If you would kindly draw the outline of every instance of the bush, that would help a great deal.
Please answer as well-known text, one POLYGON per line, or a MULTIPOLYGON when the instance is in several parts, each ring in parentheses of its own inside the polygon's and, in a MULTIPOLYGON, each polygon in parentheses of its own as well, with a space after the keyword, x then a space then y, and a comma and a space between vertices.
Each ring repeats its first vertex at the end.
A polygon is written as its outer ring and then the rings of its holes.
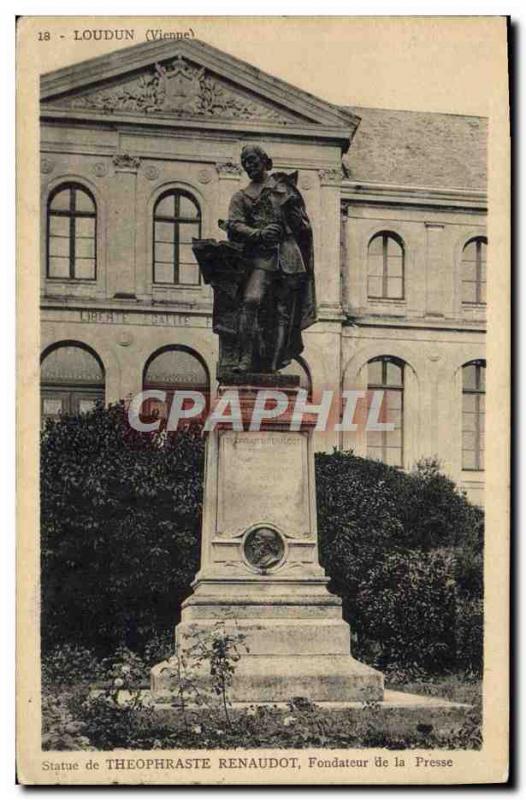
POLYGON ((105 670, 101 662, 90 649, 74 644, 65 643, 58 645, 44 652, 42 656, 42 685, 47 686, 65 686, 90 684, 103 678, 105 670))
POLYGON ((393 551, 376 564, 361 585, 354 601, 360 610, 360 621, 365 633, 364 641, 360 648, 362 657, 384 670, 395 665, 413 665, 430 673, 441 672, 455 668, 455 587, 452 578, 451 558, 441 552, 393 551))
POLYGON ((457 667, 480 675, 483 661, 483 602, 481 598, 459 598, 457 602, 456 624, 457 658, 457 667))
POLYGON ((163 438, 134 431, 128 424, 124 406, 121 402, 106 409, 99 407, 85 415, 64 417, 59 421, 48 421, 42 437, 41 472, 42 641, 44 651, 65 642, 92 648, 100 655, 110 654, 120 645, 141 652, 152 636, 173 628, 181 602, 190 593, 190 583, 198 568, 202 491, 203 445, 199 432, 191 429, 163 438))
MULTIPOLYGON (((67 644, 89 649, 96 658, 105 658, 124 647, 137 653, 146 664, 161 660, 170 651, 180 608, 198 568, 203 476, 203 441, 197 428, 160 436, 139 433, 129 428, 123 403, 46 423, 41 447, 42 639, 44 657, 67 644)), ((410 473, 343 452, 316 455, 316 468, 320 559, 331 579, 330 590, 342 598, 344 615, 353 630, 353 654, 381 668, 433 672, 460 668, 480 672, 482 660, 482 575, 483 515, 432 462, 422 462, 410 473)))
MULTIPOLYGON (((345 531, 352 529, 352 536, 360 543, 368 543, 376 548, 391 547, 424 550, 452 547, 468 548, 471 555, 482 553, 482 528, 483 512, 468 502, 464 494, 456 488, 455 483, 440 472, 438 462, 431 460, 420 461, 412 472, 407 473, 378 461, 357 457, 349 452, 334 451, 330 454, 316 453, 316 470, 319 528, 323 531, 324 541, 337 547, 345 531)), ((333 551, 330 562, 336 562, 339 556, 333 551)))
POLYGON ((436 462, 423 461, 410 473, 344 452, 316 455, 316 468, 320 559, 331 579, 329 589, 342 597, 345 617, 352 627, 355 655, 380 668, 424 670, 429 673, 465 668, 480 671, 482 664, 482 572, 483 516, 439 469, 436 462))
MULTIPOLYGON (((87 735, 87 725, 78 712, 79 700, 73 702, 73 693, 45 691, 42 696, 42 749, 55 751, 88 750, 93 749, 91 742, 87 735)), ((83 694, 80 704, 84 698, 83 694)))

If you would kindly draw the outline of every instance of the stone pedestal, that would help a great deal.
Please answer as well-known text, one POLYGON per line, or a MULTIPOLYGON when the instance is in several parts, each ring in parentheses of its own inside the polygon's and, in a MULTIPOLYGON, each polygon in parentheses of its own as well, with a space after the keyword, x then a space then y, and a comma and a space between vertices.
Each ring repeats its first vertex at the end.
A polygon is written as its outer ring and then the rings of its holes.
MULTIPOLYGON (((232 702, 284 702, 295 696, 305 696, 316 702, 383 701, 383 675, 352 658, 350 651, 350 628, 342 618, 341 600, 327 591, 328 580, 318 561, 314 458, 312 438, 313 419, 303 418, 298 431, 290 431, 290 420, 298 390, 298 379, 281 377, 279 390, 287 395, 288 407, 279 417, 262 422, 260 431, 248 431, 258 387, 255 375, 253 384, 234 387, 239 392, 244 430, 240 433, 224 422, 207 438, 201 568, 193 584, 193 593, 183 604, 181 621, 176 630, 176 649, 183 652, 201 631, 208 631, 220 620, 244 634, 248 653, 237 663, 230 695, 232 702)), ((163 662, 152 669, 152 696, 162 696, 174 689, 172 673, 163 662)), ((224 384, 219 391, 219 399, 233 387, 224 384)))

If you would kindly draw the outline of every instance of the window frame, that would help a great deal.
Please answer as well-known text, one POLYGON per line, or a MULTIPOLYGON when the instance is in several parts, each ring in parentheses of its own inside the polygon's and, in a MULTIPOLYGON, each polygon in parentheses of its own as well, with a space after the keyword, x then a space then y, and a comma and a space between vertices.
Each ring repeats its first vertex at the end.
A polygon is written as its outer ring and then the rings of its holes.
POLYGON ((98 260, 97 256, 98 242, 98 211, 96 199, 90 189, 78 182, 70 181, 60 184, 50 191, 47 198, 46 215, 46 280, 61 282, 69 281, 95 283, 98 279, 98 260), (90 278, 75 276, 75 243, 76 239, 75 232, 76 228, 75 221, 79 218, 94 219, 94 254, 93 258, 94 264, 94 276, 90 278), (69 222, 67 239, 69 244, 68 252, 69 276, 55 276, 50 274, 50 241, 51 237, 50 222, 52 216, 67 218, 69 222), (82 191, 90 198, 94 208, 94 212, 85 212, 77 211, 75 207, 76 190, 82 191), (51 203, 58 194, 66 190, 70 190, 70 203, 68 211, 51 210, 51 203))
MULTIPOLYGON (((487 273, 486 280, 482 281, 482 258, 479 256, 482 251, 482 246, 488 248, 488 239, 484 236, 473 236, 464 243, 461 254, 461 303, 463 307, 487 306, 487 301, 481 299, 481 291, 483 283, 487 285, 487 273), (466 262, 464 260, 464 253, 467 247, 472 243, 476 243, 475 274, 475 281, 466 281, 464 277, 464 266, 466 262), (475 284, 475 300, 464 300, 463 296, 465 283, 475 284)), ((487 271, 487 257, 485 258, 486 269, 487 271)))
MULTIPOLYGON (((164 190, 156 199, 153 207, 152 220, 152 286, 157 287, 198 288, 202 286, 201 272, 196 262, 198 281, 194 283, 180 283, 179 243, 180 245, 179 230, 179 224, 191 224, 196 225, 198 234, 196 238, 201 238, 202 232, 202 213, 201 206, 196 196, 187 190, 176 188, 164 190), (171 223, 174 227, 173 252, 173 259, 172 264, 174 281, 156 281, 156 242, 156 222, 171 223), (173 218, 157 214, 157 208, 162 201, 171 195, 176 198, 175 213, 173 218), (197 211, 197 216, 192 218, 178 216, 179 197, 185 197, 194 205, 197 211)), ((158 262, 168 264, 169 262, 158 262)))
POLYGON ((405 271, 405 246, 401 237, 397 234, 391 231, 378 231, 369 240, 367 248, 367 300, 379 300, 391 302, 402 302, 406 300, 405 271), (390 238, 401 248, 401 296, 391 297, 388 293, 389 267, 388 244, 390 238), (370 294, 369 281, 370 277, 381 277, 379 276, 370 276, 369 271, 370 247, 375 240, 381 238, 382 242, 382 294, 370 294))
POLYGON ((79 408, 81 400, 89 400, 95 402, 99 401, 105 403, 105 387, 102 383, 98 385, 78 382, 62 383, 42 382, 40 390, 41 419, 53 418, 57 418, 63 415, 75 415, 87 412, 80 412, 79 408), (57 415, 44 414, 44 400, 60 398, 63 404, 64 410, 57 415))
MULTIPOLYGON (((367 376, 366 386, 367 392, 379 390, 384 391, 397 391, 400 395, 400 464, 392 465, 399 469, 404 469, 405 448, 404 443, 404 404, 405 382, 405 363, 403 360, 393 356, 377 356, 368 360, 366 364, 367 376), (401 386, 391 386, 386 382, 387 376, 387 365, 391 363, 396 365, 401 371, 401 386), (382 374, 380 383, 369 383, 368 373, 369 365, 376 362, 381 362, 382 366, 382 374)), ((381 459, 382 463, 390 465, 386 458, 387 450, 392 448, 387 448, 387 436, 392 431, 377 431, 381 436, 381 446, 382 455, 381 459)), ((366 432, 366 454, 369 459, 369 445, 367 439, 367 429, 366 432)))
POLYGON ((484 378, 484 389, 480 388, 482 371, 486 369, 486 361, 483 359, 476 359, 462 365, 462 404, 461 413, 462 417, 461 430, 461 468, 463 472, 485 472, 485 463, 482 467, 480 462, 484 463, 484 459, 480 456, 485 453, 485 446, 483 450, 480 445, 481 431, 481 418, 485 416, 485 409, 481 412, 480 405, 480 398, 486 394, 485 385, 485 375, 484 378), (475 453, 475 467, 469 467, 465 466, 464 455, 465 450, 463 441, 464 431, 464 395, 473 395, 475 399, 476 410, 473 412, 475 419, 475 447, 473 451, 467 451, 475 453), (464 369, 471 366, 475 366, 476 370, 476 385, 474 389, 466 389, 464 385, 464 369))

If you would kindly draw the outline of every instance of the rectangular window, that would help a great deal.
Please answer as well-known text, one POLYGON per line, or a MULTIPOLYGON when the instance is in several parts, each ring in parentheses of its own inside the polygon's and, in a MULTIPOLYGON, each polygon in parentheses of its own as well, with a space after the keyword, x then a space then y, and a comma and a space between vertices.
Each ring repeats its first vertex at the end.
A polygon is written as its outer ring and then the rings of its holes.
POLYGON ((378 423, 394 423, 394 430, 378 431, 370 430, 366 431, 368 457, 380 460, 392 466, 403 466, 403 437, 402 433, 403 415, 403 389, 374 388, 369 384, 367 404, 369 410, 372 401, 374 392, 384 392, 378 415, 378 423))
POLYGON ((480 305, 486 303, 486 263, 487 243, 484 239, 480 238, 472 240, 466 244, 462 253, 461 269, 462 273, 461 299, 463 304, 470 305, 480 305))
POLYGON ((485 407, 485 366, 481 363, 472 363, 464 366, 462 372, 463 385, 462 402, 462 469, 475 471, 484 470, 484 457, 485 407))
POLYGON ((369 243, 367 257, 368 283, 368 297, 372 299, 394 299, 402 300, 404 296, 404 249, 398 238, 391 234, 382 233, 375 236, 369 243))

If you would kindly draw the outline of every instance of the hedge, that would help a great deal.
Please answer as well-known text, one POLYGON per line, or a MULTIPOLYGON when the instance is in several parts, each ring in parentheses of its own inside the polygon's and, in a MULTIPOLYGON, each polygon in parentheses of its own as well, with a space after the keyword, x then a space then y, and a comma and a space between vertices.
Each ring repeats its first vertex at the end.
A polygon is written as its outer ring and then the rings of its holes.
POLYGON ((355 655, 381 668, 420 668, 429 673, 458 669, 480 671, 482 665, 483 511, 469 503, 466 497, 439 469, 434 461, 422 461, 410 474, 376 461, 356 457, 350 453, 336 451, 331 454, 316 454, 317 503, 321 561, 331 579, 329 588, 343 599, 345 616, 352 626, 355 655))

